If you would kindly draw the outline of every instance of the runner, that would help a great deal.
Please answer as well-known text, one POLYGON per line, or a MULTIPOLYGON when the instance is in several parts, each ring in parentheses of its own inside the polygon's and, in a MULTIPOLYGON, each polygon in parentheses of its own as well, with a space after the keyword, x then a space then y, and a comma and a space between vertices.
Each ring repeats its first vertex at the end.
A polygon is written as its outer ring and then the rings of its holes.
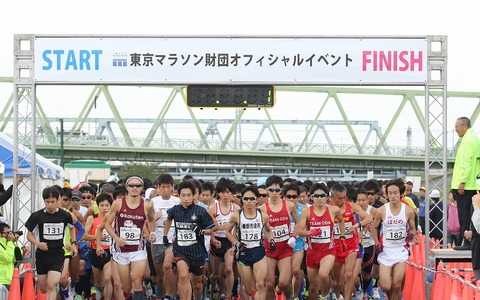
POLYGON ((202 285, 204 273, 204 266, 207 253, 204 242, 204 234, 212 235, 214 227, 214 223, 207 210, 193 203, 196 187, 194 183, 190 181, 184 181, 179 184, 177 189, 180 197, 181 204, 173 207, 167 211, 167 219, 164 226, 163 244, 169 246, 168 233, 173 221, 176 232, 176 238, 173 244, 174 264, 175 262, 178 272, 178 293, 181 300, 188 300, 192 299, 192 285, 195 299, 200 300, 202 292, 202 285))
POLYGON ((111 266, 110 237, 105 229, 98 232, 98 228, 102 223, 105 216, 109 210, 113 202, 113 200, 111 196, 107 194, 101 194, 95 199, 99 211, 98 216, 88 216, 85 227, 86 233, 83 238, 84 240, 91 241, 92 251, 90 255, 90 259, 95 282, 95 286, 101 293, 104 300, 112 300, 113 291, 111 266))
MULTIPOLYGON (((75 293, 75 287, 79 280, 79 276, 78 272, 79 266, 79 255, 73 256, 70 250, 69 242, 72 240, 70 236, 70 230, 66 230, 65 233, 64 243, 66 246, 64 247, 65 257, 63 271, 62 269, 59 285, 62 291, 62 295, 65 300, 73 300, 75 293), (69 276, 70 278, 70 285, 69 282, 69 276)), ((69 224, 68 228, 75 226, 76 235, 75 240, 79 242, 85 232, 84 225, 84 219, 80 212, 73 209, 71 209, 71 203, 70 198, 73 197, 70 189, 66 188, 62 188, 58 185, 54 185, 60 195, 60 197, 57 203, 58 208, 62 209, 74 215, 77 221, 74 225, 69 224)))
POLYGON ((172 265, 174 258, 171 244, 174 237, 174 227, 171 227, 167 235, 169 241, 169 245, 163 244, 164 225, 167 219, 167 210, 180 203, 179 198, 172 196, 174 181, 173 177, 170 174, 166 173, 160 175, 157 179, 157 184, 156 188, 159 195, 151 199, 154 205, 155 215, 156 229, 155 233, 157 241, 152 244, 152 255, 154 262, 157 275, 157 285, 162 296, 174 297, 176 292, 175 281, 176 277, 172 269, 172 265))
POLYGON ((271 242, 266 240, 264 242, 267 258, 267 279, 266 283, 267 289, 267 299, 274 299, 274 288, 276 293, 276 298, 278 299, 284 296, 286 300, 292 297, 292 288, 291 284, 292 280, 291 263, 293 252, 293 248, 296 242, 296 237, 292 236, 290 228, 291 224, 290 219, 290 215, 296 224, 298 221, 296 211, 296 205, 290 202, 284 201, 281 196, 283 181, 281 176, 273 175, 267 178, 266 183, 269 199, 264 205, 260 206, 262 213, 269 215, 269 221, 274 237, 275 246, 275 251, 271 251, 271 242), (275 271, 278 266, 278 285, 275 289, 275 271))
POLYGON ((413 238, 413 242, 418 244, 418 238, 415 223, 415 214, 414 209, 401 202, 401 197, 405 191, 405 186, 402 179, 394 179, 387 182, 386 189, 389 202, 378 209, 372 228, 372 235, 375 242, 375 246, 379 254, 378 259, 380 266, 379 274, 382 289, 387 295, 389 300, 401 300, 404 281, 406 261, 408 260, 409 254, 407 246, 407 231, 413 238), (382 229, 380 239, 378 238, 377 229, 382 223, 382 229))
MULTIPOLYGON (((36 267, 38 278, 38 284, 42 293, 46 293, 46 300, 53 300, 57 298, 56 290, 56 286, 59 282, 64 264, 65 257, 64 248, 64 240, 67 224, 74 224, 77 220, 73 215, 62 209, 59 209, 57 204, 60 194, 56 187, 48 187, 43 190, 42 195, 45 204, 45 208, 34 212, 28 219, 25 224, 27 231, 27 240, 37 247, 35 255, 36 267)), ((73 256, 77 255, 77 242, 75 238, 75 229, 69 227, 71 239, 69 246, 73 256)))
MULTIPOLYGON (((376 255, 374 247, 374 241, 372 237, 371 230, 372 225, 367 225, 369 226, 363 227, 363 232, 362 243, 364 251, 361 274, 362 282, 361 287, 363 296, 373 297, 373 295, 368 295, 367 290, 372 281, 372 269, 373 271, 375 257, 376 255)), ((369 204, 367 192, 365 189, 361 188, 357 190, 357 204, 368 214, 374 219, 377 211, 378 210, 369 204)))
MULTIPOLYGON (((219 227, 213 234, 215 238, 222 245, 218 247, 210 245, 210 263, 212 266, 211 283, 212 287, 220 286, 218 282, 223 270, 225 273, 225 290, 221 292, 220 298, 231 299, 234 282, 234 270, 233 272, 234 256, 227 251, 232 248, 232 244, 227 237, 226 233, 226 229, 230 219, 233 214, 241 208, 238 205, 232 202, 232 191, 233 187, 228 179, 221 178, 216 185, 216 192, 219 196, 219 200, 211 205, 208 210, 209 214, 214 217, 219 227)), ((219 291, 212 290, 212 294, 213 294, 219 291)))
MULTIPOLYGON (((248 186, 241 191, 241 200, 243 204, 243 208, 239 211, 234 212, 230 219, 225 231, 227 237, 234 246, 229 251, 228 255, 237 256, 237 264, 243 289, 252 299, 259 300, 266 300, 266 287, 265 283, 267 274, 267 264, 263 242, 263 233, 265 232, 267 240, 273 241, 273 234, 270 229, 268 216, 257 209, 257 204, 260 194, 254 186, 248 186), (232 231, 237 233, 235 237, 232 231)), ((275 247, 271 247, 269 251, 275 251, 275 247)))
POLYGON ((150 202, 145 202, 140 195, 143 188, 143 179, 135 175, 126 178, 127 196, 120 201, 115 201, 106 216, 105 227, 110 236, 113 238, 113 258, 117 263, 118 270, 124 291, 128 295, 133 286, 133 300, 143 300, 143 288, 142 281, 145 268, 147 268, 147 253, 145 249, 145 243, 142 234, 142 230, 147 223, 148 224, 149 236, 149 242, 155 242, 155 228, 153 204, 150 202), (115 222, 115 228, 111 227, 113 222, 115 222))
MULTIPOLYGON (((374 208, 377 209, 387 202, 386 195, 385 186, 382 181, 378 181, 374 179, 367 180, 362 186, 367 192, 368 204, 374 208)), ((371 274, 372 280, 372 292, 374 300, 380 300, 380 292, 378 287, 379 271, 378 254, 374 250, 373 265, 371 274)))
POLYGON ((339 207, 345 223, 345 235, 342 235, 336 222, 334 226, 334 236, 335 246, 337 251, 334 265, 332 273, 333 279, 333 287, 337 299, 344 299, 351 300, 354 289, 354 280, 353 275, 355 266, 355 262, 359 253, 359 242, 357 229, 361 226, 366 226, 372 223, 372 218, 363 210, 357 204, 346 201, 346 196, 347 190, 345 186, 339 183, 335 183, 331 188, 330 192, 332 205, 339 207), (360 216, 361 222, 357 223, 355 220, 355 213, 360 216), (339 295, 341 290, 343 290, 343 296, 339 295))
POLYGON ((308 299, 313 300, 322 299, 327 299, 328 294, 330 287, 330 273, 334 264, 336 251, 333 240, 334 219, 338 222, 338 226, 341 236, 345 236, 345 224, 339 208, 335 206, 330 206, 326 204, 328 199, 328 189, 326 185, 322 183, 314 183, 310 189, 310 196, 313 201, 313 205, 307 209, 303 210, 299 223, 296 227, 296 233, 301 236, 306 236, 308 241, 308 247, 306 251, 306 258, 307 272, 309 280, 308 299), (322 293, 319 295, 319 288, 322 293))
MULTIPOLYGON (((301 285, 303 281, 304 276, 302 268, 302 263, 304 256, 304 241, 303 237, 297 236, 295 244, 293 249, 292 262, 292 272, 293 278, 292 282, 293 290, 293 300, 299 300, 300 294, 301 285)), ((291 202, 295 204, 297 217, 300 220, 303 209, 307 209, 307 206, 299 202, 300 196, 301 191, 299 186, 295 184, 289 184, 283 186, 282 194, 285 201, 291 202)), ((292 217, 289 218, 291 222, 290 227, 292 235, 294 235, 295 223, 292 217)))

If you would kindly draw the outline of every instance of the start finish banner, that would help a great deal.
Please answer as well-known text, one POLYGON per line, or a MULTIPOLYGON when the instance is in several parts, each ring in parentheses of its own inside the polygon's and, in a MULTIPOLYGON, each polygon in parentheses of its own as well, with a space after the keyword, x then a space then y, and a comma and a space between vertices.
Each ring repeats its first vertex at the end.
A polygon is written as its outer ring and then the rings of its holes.
POLYGON ((34 77, 37 84, 159 84, 176 85, 199 84, 253 84, 294 85, 361 85, 365 84, 388 85, 424 85, 427 80, 427 41, 425 37, 370 37, 366 38, 346 37, 178 37, 87 36, 36 36, 34 40, 34 77))

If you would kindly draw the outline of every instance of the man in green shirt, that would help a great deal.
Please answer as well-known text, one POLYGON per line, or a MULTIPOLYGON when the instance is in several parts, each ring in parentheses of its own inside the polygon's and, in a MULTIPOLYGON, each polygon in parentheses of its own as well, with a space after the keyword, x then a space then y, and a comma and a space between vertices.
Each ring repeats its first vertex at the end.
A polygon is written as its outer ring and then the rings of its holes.
MULTIPOLYGON (((464 232, 471 229, 470 222, 471 216, 473 212, 472 205, 472 198, 480 187, 475 180, 480 173, 480 141, 473 131, 470 120, 466 117, 461 117, 456 120, 455 125, 455 130, 461 139, 458 149, 453 172, 451 191, 457 194, 457 202, 462 238, 464 232)), ((456 249, 470 249, 470 242, 465 239, 461 247, 456 247, 456 249)))

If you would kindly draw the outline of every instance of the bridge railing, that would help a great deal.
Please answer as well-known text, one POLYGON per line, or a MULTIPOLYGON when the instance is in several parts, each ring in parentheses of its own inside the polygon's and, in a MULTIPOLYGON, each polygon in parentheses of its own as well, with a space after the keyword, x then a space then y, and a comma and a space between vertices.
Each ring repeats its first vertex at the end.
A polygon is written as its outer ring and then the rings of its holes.
MULTIPOLYGON (((400 147, 390 146, 387 148, 382 148, 379 154, 375 153, 377 147, 374 145, 367 145, 360 148, 361 152, 355 145, 347 144, 336 144, 332 146, 328 144, 318 143, 308 143, 306 152, 304 147, 299 150, 300 144, 291 143, 292 153, 312 153, 336 155, 377 155, 395 157, 423 157, 426 151, 424 147, 400 147)), ((217 140, 206 140, 206 144, 203 140, 185 139, 166 139, 158 138, 152 140, 148 148, 173 150, 177 149, 182 150, 199 150, 256 152, 265 151, 268 142, 256 144, 254 141, 247 141, 237 142, 231 141, 225 144, 217 140)), ((86 141, 72 140, 63 142, 65 146, 105 147, 118 148, 143 148, 144 138, 132 138, 129 140, 122 138, 116 138, 116 140, 105 140, 100 143, 97 141, 86 141), (133 147, 128 145, 133 144, 133 147)), ((37 145, 60 146, 60 141, 52 144, 46 137, 40 136, 37 139, 37 145)), ((448 157, 454 157, 455 154, 453 150, 448 150, 448 157)), ((430 149, 431 155, 436 153, 435 149, 430 149)), ((280 151, 271 151, 273 152, 281 152, 280 151)))

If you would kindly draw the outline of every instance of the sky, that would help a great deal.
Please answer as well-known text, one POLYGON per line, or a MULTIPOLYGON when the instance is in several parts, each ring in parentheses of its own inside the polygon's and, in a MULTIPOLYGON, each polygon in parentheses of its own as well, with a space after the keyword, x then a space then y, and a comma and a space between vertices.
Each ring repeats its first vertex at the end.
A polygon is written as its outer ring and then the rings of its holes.
MULTIPOLYGON (((42 34, 98 34, 207 36, 211 35, 234 36, 238 35, 297 36, 313 35, 322 36, 370 36, 374 35, 401 36, 448 35, 448 91, 480 91, 476 69, 480 69, 480 63, 477 59, 480 48, 480 40, 476 37, 478 33, 478 16, 480 1, 387 1, 383 0, 363 1, 273 1, 269 0, 245 1, 218 0, 208 1, 140 1, 109 0, 105 1, 17 0, 4 0, 0 12, 0 76, 13 76, 13 35, 21 33, 42 34)), ((77 116, 91 89, 75 87, 39 87, 38 96, 48 116, 77 116)), ((122 88, 116 88, 111 91, 124 117, 156 117, 159 110, 152 109, 164 95, 156 91, 136 88, 133 95, 122 88), (142 98, 141 105, 134 98, 142 98)), ((390 100, 393 105, 382 99, 345 102, 350 119, 379 120, 383 129, 387 126, 394 111, 385 112, 386 107, 395 107, 397 99, 390 100)), ((275 118, 312 118, 312 106, 319 100, 305 94, 303 101, 295 101, 294 107, 280 102, 272 111, 275 118)), ((452 131, 455 119, 461 115, 469 116, 478 102, 452 99, 448 107, 448 122, 452 131)), ((421 127, 413 118, 413 111, 405 110, 398 125, 393 128, 399 139, 404 140, 407 126, 411 126, 415 132, 421 127)), ((0 84, 0 104, 4 103, 11 92, 11 85, 0 84)), ((199 113, 198 117, 222 118, 229 115, 233 118, 235 112, 219 114, 209 111, 199 113)), ((103 116, 108 107, 100 102, 92 117, 103 116)), ((245 118, 262 118, 258 112, 251 111, 245 118)), ((327 114, 329 118, 338 119, 340 115, 333 108, 332 113, 327 114)), ((415 141, 422 143, 423 135, 414 133, 415 141)), ((170 118, 189 116, 184 112, 170 118)), ((296 132, 291 134, 300 137, 303 132, 296 132)), ((451 133, 451 144, 455 141, 455 135, 451 133)))

